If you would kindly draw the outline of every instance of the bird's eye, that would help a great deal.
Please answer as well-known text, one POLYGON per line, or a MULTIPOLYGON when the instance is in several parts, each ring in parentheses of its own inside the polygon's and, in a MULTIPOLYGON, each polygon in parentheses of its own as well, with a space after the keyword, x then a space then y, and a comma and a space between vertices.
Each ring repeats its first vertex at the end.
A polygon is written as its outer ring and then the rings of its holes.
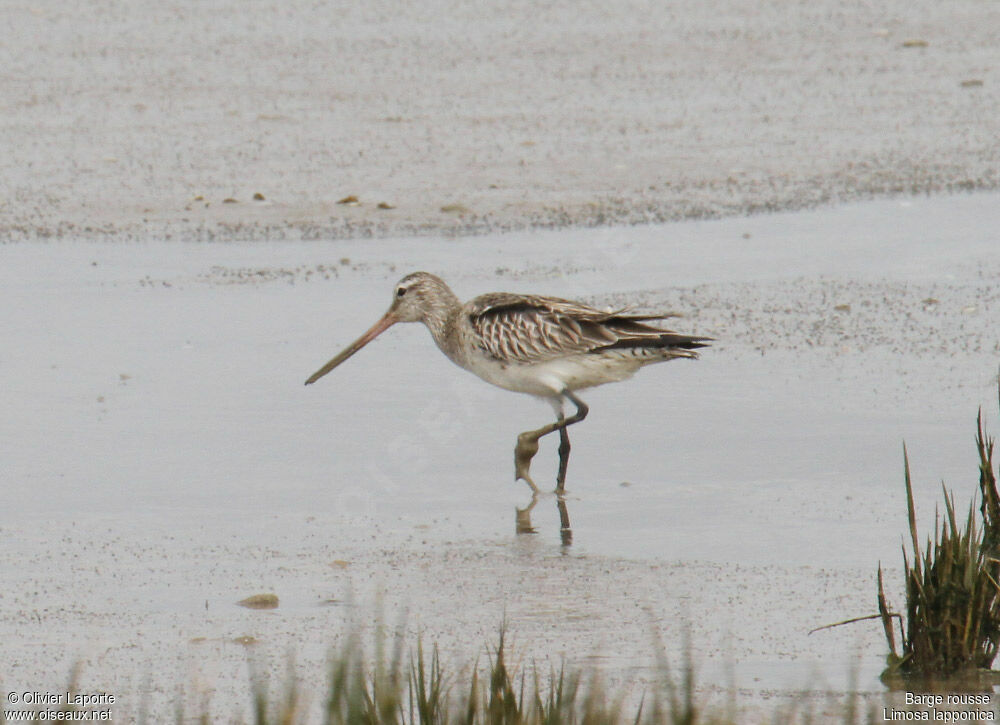
POLYGON ((396 296, 399 298, 403 297, 407 291, 405 287, 401 287, 397 289, 396 296))

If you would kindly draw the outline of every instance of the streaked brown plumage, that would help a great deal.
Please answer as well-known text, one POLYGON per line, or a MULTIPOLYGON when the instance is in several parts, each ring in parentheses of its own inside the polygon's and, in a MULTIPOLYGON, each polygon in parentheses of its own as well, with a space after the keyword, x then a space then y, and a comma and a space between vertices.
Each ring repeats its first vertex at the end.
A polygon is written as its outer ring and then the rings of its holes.
POLYGON ((679 358, 696 358, 698 349, 706 346, 711 338, 683 335, 648 323, 674 315, 641 315, 618 311, 603 311, 580 303, 552 297, 503 293, 482 294, 463 305, 442 280, 423 271, 405 276, 395 287, 393 302, 386 314, 365 334, 310 377, 306 385, 316 381, 396 322, 424 322, 439 348, 455 363, 498 387, 546 398, 554 405, 558 422, 520 435, 515 453, 516 475, 537 490, 529 475, 530 461, 537 449, 539 438, 558 429, 560 433, 560 466, 556 490, 562 492, 570 447, 566 427, 585 418, 588 408, 574 393, 585 388, 627 378, 644 365, 679 358), (576 406, 576 412, 566 419, 563 415, 563 400, 568 400, 576 406))
POLYGON ((484 350, 498 359, 524 363, 531 363, 580 354, 593 354, 628 348, 636 350, 671 350, 677 357, 695 357, 693 349, 705 346, 697 342, 707 339, 680 335, 643 323, 676 315, 631 315, 621 311, 603 311, 575 302, 553 297, 504 293, 493 293, 480 296, 466 304, 464 308, 484 350))

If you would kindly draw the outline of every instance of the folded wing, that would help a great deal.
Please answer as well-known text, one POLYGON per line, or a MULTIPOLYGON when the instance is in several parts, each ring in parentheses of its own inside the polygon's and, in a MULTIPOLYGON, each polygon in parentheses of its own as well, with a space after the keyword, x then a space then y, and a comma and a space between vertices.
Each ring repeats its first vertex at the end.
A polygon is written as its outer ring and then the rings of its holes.
POLYGON ((549 297, 497 293, 480 296, 468 304, 468 315, 481 349, 498 360, 521 363, 534 363, 576 355, 601 353, 611 350, 628 348, 667 349, 676 351, 678 357, 694 357, 696 349, 706 346, 711 338, 682 335, 647 323, 675 315, 671 313, 657 315, 629 314, 624 311, 603 311, 571 301, 549 297))

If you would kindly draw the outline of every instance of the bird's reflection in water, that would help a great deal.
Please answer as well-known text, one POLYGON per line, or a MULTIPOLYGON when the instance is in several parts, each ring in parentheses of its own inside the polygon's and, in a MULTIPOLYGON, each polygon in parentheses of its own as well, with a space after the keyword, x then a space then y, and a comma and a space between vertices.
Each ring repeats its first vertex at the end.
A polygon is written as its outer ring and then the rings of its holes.
MULTIPOLYGON (((538 531, 531 521, 531 513, 539 501, 540 495, 535 491, 529 504, 523 508, 515 508, 515 529, 517 534, 534 534, 538 531)), ((573 536, 565 497, 556 495, 556 502, 560 523, 560 532, 561 544, 565 547, 571 546, 573 536)))

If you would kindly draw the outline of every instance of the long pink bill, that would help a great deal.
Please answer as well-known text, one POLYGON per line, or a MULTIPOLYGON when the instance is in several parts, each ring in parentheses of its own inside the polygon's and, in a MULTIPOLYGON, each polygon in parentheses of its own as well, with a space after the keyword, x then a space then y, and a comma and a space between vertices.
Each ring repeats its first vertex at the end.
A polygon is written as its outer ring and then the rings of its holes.
POLYGON ((309 377, 305 382, 306 385, 312 384, 349 358, 391 326, 397 321, 390 311, 385 315, 360 337, 309 377))

